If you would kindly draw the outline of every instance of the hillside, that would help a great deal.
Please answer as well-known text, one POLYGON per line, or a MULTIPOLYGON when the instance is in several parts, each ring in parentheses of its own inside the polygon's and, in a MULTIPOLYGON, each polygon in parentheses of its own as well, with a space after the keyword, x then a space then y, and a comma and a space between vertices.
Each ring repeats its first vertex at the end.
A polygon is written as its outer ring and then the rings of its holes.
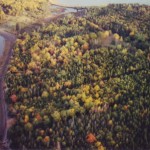
POLYGON ((24 0, 1 0, 0 4, 1 8, 1 12, 2 14, 15 16, 26 13, 29 13, 30 16, 33 12, 38 14, 41 13, 45 12, 46 9, 45 9, 48 2, 48 0, 30 0, 32 1, 24 0))
POLYGON ((0 3, 0 27, 5 30, 7 31, 11 31, 12 32, 16 30, 16 24, 19 24, 20 28, 22 28, 29 25, 29 24, 34 23, 34 22, 38 20, 36 19, 43 18, 43 16, 47 16, 51 14, 49 13, 50 5, 48 0, 29 0, 31 1, 25 0, 1 0, 0 3))

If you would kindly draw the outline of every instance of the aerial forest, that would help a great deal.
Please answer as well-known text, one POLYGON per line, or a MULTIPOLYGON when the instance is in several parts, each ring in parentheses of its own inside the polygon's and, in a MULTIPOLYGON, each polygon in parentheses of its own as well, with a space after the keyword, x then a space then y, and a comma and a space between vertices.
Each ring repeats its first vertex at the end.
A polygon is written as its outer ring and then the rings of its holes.
MULTIPOLYGON (((8 115, 16 118, 16 123, 13 127, 9 129, 8 137, 10 141, 10 146, 15 149, 51 149, 55 147, 68 150, 83 149, 92 150, 96 149, 101 150, 145 150, 150 149, 150 52, 150 6, 134 4, 110 4, 105 7, 89 7, 79 13, 70 13, 56 19, 49 23, 32 30, 31 32, 23 32, 19 34, 14 47, 12 56, 5 79, 7 86, 6 95, 6 99, 8 106, 8 115)), ((1 0, 0 5, 0 18, 3 18, 7 14, 15 15, 30 10, 40 11, 39 4, 44 3, 42 0, 35 0, 36 5, 32 5, 27 1, 21 0, 20 3, 25 3, 26 8, 21 5, 16 4, 16 0, 1 0)))

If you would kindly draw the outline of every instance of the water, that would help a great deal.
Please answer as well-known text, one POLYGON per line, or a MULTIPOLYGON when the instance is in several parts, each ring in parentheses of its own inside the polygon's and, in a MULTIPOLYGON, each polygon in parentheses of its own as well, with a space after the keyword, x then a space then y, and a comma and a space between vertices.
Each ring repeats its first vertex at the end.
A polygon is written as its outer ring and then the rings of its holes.
POLYGON ((3 53, 5 44, 5 40, 1 35, 0 37, 0 57, 3 53))
POLYGON ((77 10, 72 8, 66 8, 65 11, 65 13, 73 12, 77 12, 77 10))
POLYGON ((57 3, 59 3, 63 5, 67 5, 71 6, 69 5, 76 6, 98 6, 107 4, 112 3, 134 3, 145 4, 150 5, 150 0, 125 0, 127 1, 121 0, 102 0, 104 1, 100 0, 57 0, 57 3))
POLYGON ((51 10, 50 8, 51 12, 51 14, 55 15, 60 14, 70 13, 77 12, 77 10, 73 8, 67 8, 56 6, 51 6, 51 10))

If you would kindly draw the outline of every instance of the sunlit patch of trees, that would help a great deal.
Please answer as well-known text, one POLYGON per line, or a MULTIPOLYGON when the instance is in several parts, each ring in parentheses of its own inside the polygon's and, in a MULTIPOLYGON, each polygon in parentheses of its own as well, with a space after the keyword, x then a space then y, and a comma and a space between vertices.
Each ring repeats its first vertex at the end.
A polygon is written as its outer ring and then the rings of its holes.
POLYGON ((46 12, 46 11, 48 8, 48 0, 29 0, 31 1, 25 0, 1 0, 0 3, 0 20, 3 20, 4 19, 4 15, 3 14, 15 16, 23 14, 29 14, 27 15, 37 14, 35 15, 40 14, 46 12))

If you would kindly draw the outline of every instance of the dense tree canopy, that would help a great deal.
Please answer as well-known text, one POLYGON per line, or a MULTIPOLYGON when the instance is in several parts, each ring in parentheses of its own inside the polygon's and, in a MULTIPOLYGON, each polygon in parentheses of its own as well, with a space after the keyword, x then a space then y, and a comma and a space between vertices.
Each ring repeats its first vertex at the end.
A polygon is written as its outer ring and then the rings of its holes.
POLYGON ((52 148, 58 143, 64 149, 68 148, 73 149, 93 149, 97 148, 101 150, 105 147, 108 149, 150 149, 150 105, 149 101, 150 97, 150 71, 149 67, 150 61, 150 36, 149 32, 150 10, 150 6, 140 5, 120 5, 109 5, 103 8, 88 8, 85 16, 68 15, 29 33, 25 32, 18 37, 14 49, 14 53, 5 80, 8 86, 7 97, 8 107, 10 115, 16 115, 17 121, 16 125, 10 131, 11 146, 18 149, 27 148, 35 149, 52 148))

